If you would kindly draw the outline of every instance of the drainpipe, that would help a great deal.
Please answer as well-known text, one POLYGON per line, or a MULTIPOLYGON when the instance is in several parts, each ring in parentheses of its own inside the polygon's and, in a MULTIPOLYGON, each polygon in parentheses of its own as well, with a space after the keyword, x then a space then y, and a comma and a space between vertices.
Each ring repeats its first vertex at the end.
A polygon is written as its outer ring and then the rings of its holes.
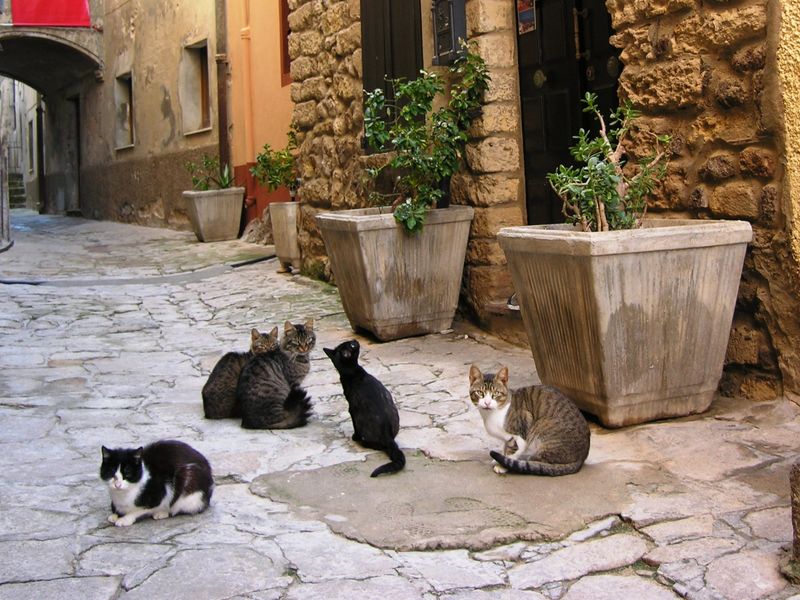
MULTIPOLYGON (((244 110, 243 121, 246 154, 244 163, 247 164, 255 159, 255 149, 253 125, 252 86, 251 36, 250 21, 250 0, 243 0, 241 4, 243 13, 242 17, 243 27, 240 33, 242 41, 242 53, 243 61, 242 70, 244 110)), ((255 192, 249 184, 246 189, 245 206, 250 208, 256 201, 255 192)))
POLYGON ((232 169, 229 133, 228 102, 228 70, 226 0, 216 0, 215 4, 216 30, 216 54, 215 58, 217 73, 217 102, 219 159, 221 165, 229 165, 232 169))
POLYGON ((255 154, 253 124, 252 89, 251 42, 250 17, 250 11, 249 0, 245 0, 242 2, 244 26, 241 31, 241 37, 243 41, 243 72, 244 98, 244 121, 246 153, 245 163, 254 160, 255 154))

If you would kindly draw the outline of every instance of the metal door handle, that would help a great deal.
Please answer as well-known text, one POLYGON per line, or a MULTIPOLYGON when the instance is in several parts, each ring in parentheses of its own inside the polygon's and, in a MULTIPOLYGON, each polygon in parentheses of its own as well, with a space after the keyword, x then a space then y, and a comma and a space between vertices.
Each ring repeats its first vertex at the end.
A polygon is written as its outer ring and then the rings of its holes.
POLYGON ((590 55, 589 51, 581 52, 580 47, 580 23, 579 18, 586 18, 588 14, 588 9, 579 10, 575 7, 573 7, 573 19, 574 39, 576 54, 576 60, 580 60, 582 57, 588 59, 590 55))

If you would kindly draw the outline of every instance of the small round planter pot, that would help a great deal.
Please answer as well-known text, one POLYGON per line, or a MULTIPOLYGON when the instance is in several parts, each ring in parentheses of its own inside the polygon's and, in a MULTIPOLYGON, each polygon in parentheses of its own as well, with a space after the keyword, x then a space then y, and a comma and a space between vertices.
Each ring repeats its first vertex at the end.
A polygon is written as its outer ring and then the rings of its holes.
POLYGON ((580 408, 597 416, 605 426, 616 427, 702 412, 710 406, 721 376, 747 244, 753 238, 750 223, 738 221, 648 220, 642 229, 596 233, 579 232, 567 224, 503 228, 497 236, 507 258, 538 375, 544 384, 557 386, 572 397, 580 408))
POLYGON ((409 234, 396 223, 390 207, 346 210, 316 215, 344 308, 353 329, 369 330, 381 341, 438 332, 450 328, 458 302, 470 225, 474 212, 471 207, 453 206, 443 209, 433 209, 428 213, 423 230, 417 234, 409 234))
POLYGON ((183 198, 185 199, 187 211, 194 233, 199 241, 204 242, 231 240, 238 238, 241 221, 244 195, 245 189, 240 187, 203 191, 183 191, 183 198))

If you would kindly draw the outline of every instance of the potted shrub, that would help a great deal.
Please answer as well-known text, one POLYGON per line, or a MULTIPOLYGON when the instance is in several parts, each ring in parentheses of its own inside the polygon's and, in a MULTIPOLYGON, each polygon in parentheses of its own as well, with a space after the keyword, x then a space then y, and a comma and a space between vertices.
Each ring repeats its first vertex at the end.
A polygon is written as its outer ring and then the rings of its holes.
POLYGON ((364 114, 366 140, 371 147, 386 154, 382 166, 368 168, 367 173, 373 180, 391 170, 393 185, 387 192, 374 191, 369 198, 393 201, 387 206, 322 213, 316 217, 327 251, 345 311, 354 329, 367 329, 381 341, 440 331, 450 327, 457 305, 470 226, 474 210, 465 206, 447 206, 447 188, 451 175, 459 169, 470 123, 480 110, 481 98, 489 83, 488 69, 480 56, 465 47, 460 57, 450 68, 451 86, 449 100, 434 111, 434 100, 444 93, 445 84, 437 74, 421 71, 419 78, 412 81, 392 80, 393 98, 388 100, 381 89, 365 93, 364 114))
POLYGON ((279 262, 279 272, 291 272, 292 268, 300 270, 300 251, 297 230, 297 218, 298 204, 295 198, 300 181, 297 176, 295 163, 296 135, 294 129, 289 129, 287 146, 281 150, 273 150, 269 144, 265 144, 262 150, 256 157, 256 163, 250 170, 252 175, 271 192, 283 186, 289 190, 291 200, 287 202, 270 202, 268 206, 276 252, 279 262))
POLYGON ((184 165, 191 176, 194 191, 183 191, 183 196, 186 202, 188 215, 197 239, 202 242, 210 242, 237 239, 240 230, 244 193, 244 187, 233 187, 234 179, 228 165, 221 166, 218 159, 204 154, 199 164, 189 161, 184 165))
POLYGON ((626 164, 625 141, 638 114, 626 103, 611 115, 608 126, 598 110, 595 97, 587 93, 585 110, 594 114, 600 127, 596 138, 581 129, 571 153, 581 167, 561 166, 547 177, 563 201, 567 224, 514 227, 501 230, 498 237, 508 262, 538 374, 543 383, 560 387, 583 409, 596 415, 604 425, 614 427, 701 412, 708 408, 719 385, 747 243, 752 239, 751 224, 739 221, 644 219, 648 194, 652 193, 666 169, 668 137, 652 136, 653 153, 635 166, 626 164))

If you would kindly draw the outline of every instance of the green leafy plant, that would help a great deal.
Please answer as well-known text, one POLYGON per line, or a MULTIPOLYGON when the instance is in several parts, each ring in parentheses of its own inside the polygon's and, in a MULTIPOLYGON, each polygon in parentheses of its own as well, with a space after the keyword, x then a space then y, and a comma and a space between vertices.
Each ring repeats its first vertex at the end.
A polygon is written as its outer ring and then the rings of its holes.
POLYGON ((262 184, 267 186, 269 191, 274 191, 281 186, 287 187, 293 193, 297 190, 298 182, 295 161, 296 139, 296 133, 294 129, 290 129, 286 147, 281 150, 273 150, 269 144, 265 144, 262 150, 256 157, 256 164, 250 169, 250 173, 262 184))
POLYGON ((647 196, 652 193, 659 180, 665 176, 669 155, 670 135, 653 135, 653 152, 638 162, 638 169, 626 169, 626 153, 623 143, 634 122, 640 115, 629 103, 625 103, 610 114, 608 128, 597 104, 597 96, 588 92, 582 101, 585 105, 584 112, 593 113, 599 124, 599 134, 593 138, 583 128, 578 132, 576 144, 570 148, 570 153, 581 166, 570 166, 560 165, 556 171, 548 174, 547 179, 554 190, 563 201, 563 210, 568 222, 577 224, 582 231, 603 231, 639 228, 647 209, 647 196))
POLYGON ((419 78, 409 81, 402 79, 390 79, 393 100, 389 101, 383 90, 365 91, 364 114, 366 140, 371 147, 381 152, 392 152, 391 159, 382 166, 367 169, 368 174, 374 181, 387 168, 398 172, 392 192, 387 194, 372 192, 371 198, 385 201, 391 198, 395 219, 411 233, 422 230, 428 209, 437 204, 444 196, 442 185, 459 169, 469 126, 473 118, 479 114, 482 96, 490 80, 485 61, 465 44, 460 56, 450 68, 452 85, 448 102, 434 111, 433 106, 436 96, 444 95, 445 83, 437 74, 421 70, 419 78))
POLYGON ((192 161, 187 161, 184 166, 191 176, 192 184, 195 190, 204 191, 215 188, 222 189, 231 188, 234 184, 234 177, 228 165, 221 166, 218 158, 204 154, 201 159, 199 164, 192 161))

